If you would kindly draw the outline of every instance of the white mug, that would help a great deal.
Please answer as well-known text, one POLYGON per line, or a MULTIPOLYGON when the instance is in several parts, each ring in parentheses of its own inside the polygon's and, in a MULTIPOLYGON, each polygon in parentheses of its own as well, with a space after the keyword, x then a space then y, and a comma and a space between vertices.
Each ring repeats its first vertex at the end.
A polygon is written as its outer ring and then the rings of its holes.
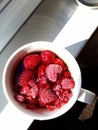
POLYGON ((88 104, 92 103, 95 97, 95 94, 92 92, 82 88, 81 87, 82 80, 81 73, 79 66, 77 62, 70 52, 69 52, 64 48, 59 45, 59 46, 54 44, 50 42, 42 41, 38 41, 36 42, 30 43, 23 46, 18 49, 11 55, 6 64, 4 68, 2 81, 3 83, 4 92, 6 97, 7 97, 8 101, 12 103, 15 107, 25 114, 32 116, 33 119, 41 120, 45 120, 52 119, 58 117, 63 114, 67 112, 76 102, 78 100, 88 104), (31 110, 27 109, 18 103, 14 98, 14 93, 12 87, 13 89, 13 78, 15 70, 18 64, 24 56, 25 56, 30 53, 35 52, 42 51, 45 50, 50 50, 52 51, 60 57, 67 65, 70 71, 75 82, 75 86, 72 90, 73 95, 69 101, 64 105, 60 108, 52 111, 46 110, 48 109, 37 108, 33 110, 31 110))

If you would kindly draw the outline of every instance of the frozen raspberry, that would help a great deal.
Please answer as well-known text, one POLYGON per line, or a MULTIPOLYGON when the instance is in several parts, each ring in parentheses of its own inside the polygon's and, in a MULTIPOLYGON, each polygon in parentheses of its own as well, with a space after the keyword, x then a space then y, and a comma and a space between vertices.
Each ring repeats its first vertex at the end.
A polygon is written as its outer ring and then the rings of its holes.
POLYGON ((53 91, 55 91, 56 95, 58 96, 62 93, 63 89, 62 91, 62 86, 58 83, 56 83, 53 87, 53 91))
POLYGON ((46 50, 42 52, 41 53, 41 60, 43 64, 47 65, 53 63, 54 63, 55 57, 55 55, 52 51, 46 50))
POLYGON ((36 105, 37 103, 37 98, 32 98, 31 96, 27 96, 25 97, 26 99, 25 98, 26 105, 33 104, 31 105, 36 105))
POLYGON ((65 71, 63 74, 65 78, 71 78, 71 72, 69 71, 65 71))
POLYGON ((44 88, 40 88, 39 91, 39 102, 41 106, 46 106, 46 104, 48 104, 54 101, 54 94, 50 89, 44 88))
POLYGON ((36 97, 38 93, 38 89, 37 85, 35 86, 34 86, 31 88, 29 90, 27 94, 27 96, 31 96, 32 98, 36 98, 36 97))
POLYGON ((28 81, 34 78, 33 72, 30 70, 23 70, 20 76, 19 81, 19 85, 23 87, 28 87, 28 81))
POLYGON ((24 87, 22 88, 20 93, 23 94, 25 94, 27 96, 32 96, 30 97, 35 98, 37 96, 38 92, 38 88, 34 81, 35 80, 32 80, 28 81, 28 83, 29 87, 24 87))
POLYGON ((39 65, 40 61, 40 55, 36 54, 29 54, 31 55, 27 55, 24 59, 23 62, 26 69, 34 69, 39 65))
POLYGON ((51 103, 46 105, 46 108, 51 111, 53 111, 53 110, 61 107, 61 103, 58 97, 56 96, 55 95, 54 101, 51 103))
POLYGON ((45 68, 46 68, 43 64, 39 66, 38 71, 38 77, 37 82, 40 84, 47 83, 47 79, 45 73, 45 68))
POLYGON ((55 91, 59 91, 63 88, 62 87, 59 83, 57 83, 53 86, 53 90, 55 91))
POLYGON ((53 111, 53 110, 61 107, 62 105, 62 103, 59 98, 55 95, 54 100, 53 102, 46 105, 46 107, 48 110, 53 111))
POLYGON ((29 89, 29 87, 22 87, 20 91, 20 94, 25 95, 28 93, 29 89))
POLYGON ((38 69, 38 76, 39 78, 45 75, 45 66, 44 65, 40 65, 38 69))
POLYGON ((37 98, 32 98, 31 96, 27 96, 25 101, 26 103, 26 107, 27 109, 31 109, 31 110, 36 108, 37 100, 37 98))
POLYGON ((16 94, 15 97, 16 100, 20 102, 24 102, 25 101, 25 97, 24 96, 20 94, 16 94))
POLYGON ((73 89, 75 85, 75 83, 73 79, 66 78, 62 78, 61 83, 62 89, 73 89))
POLYGON ((63 103, 67 103, 72 96, 72 92, 69 90, 65 90, 67 91, 63 91, 59 94, 59 98, 63 103))
POLYGON ((50 84, 46 83, 41 83, 43 84, 39 84, 38 87, 41 88, 45 88, 49 89, 51 87, 50 84))
POLYGON ((48 64, 50 65, 46 66, 46 71, 45 69, 46 75, 46 77, 50 80, 48 81, 56 82, 58 77, 58 73, 59 75, 62 71, 62 67, 60 65, 56 64, 48 64))
POLYGON ((28 85, 31 87, 33 87, 37 86, 34 80, 32 79, 28 81, 28 85))
POLYGON ((37 83, 42 84, 43 84, 47 83, 47 79, 46 76, 40 76, 42 77, 38 77, 37 82, 37 83))
POLYGON ((58 65, 62 66, 62 68, 66 65, 64 63, 60 58, 56 58, 54 62, 54 64, 58 64, 58 65))

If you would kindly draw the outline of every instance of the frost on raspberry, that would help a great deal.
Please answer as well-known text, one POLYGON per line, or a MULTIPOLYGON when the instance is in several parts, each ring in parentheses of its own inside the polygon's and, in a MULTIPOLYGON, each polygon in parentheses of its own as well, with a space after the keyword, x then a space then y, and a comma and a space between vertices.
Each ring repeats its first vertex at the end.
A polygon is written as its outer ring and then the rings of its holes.
POLYGON ((43 64, 47 65, 53 63, 54 63, 55 57, 55 55, 52 51, 48 50, 44 50, 46 51, 42 51, 41 54, 41 60, 43 64))
POLYGON ((37 85, 35 86, 34 86, 31 88, 29 90, 27 94, 27 96, 31 96, 33 99, 36 98, 37 94, 38 96, 38 89, 37 85))
POLYGON ((30 54, 26 56, 23 61, 24 67, 27 69, 34 69, 39 65, 40 61, 40 55, 38 54, 30 54))
POLYGON ((61 83, 62 89, 64 89, 69 90, 74 88, 75 84, 74 80, 70 78, 62 78, 61 83))
POLYGON ((40 88, 39 91, 39 102, 40 106, 45 106, 46 108, 46 104, 49 104, 54 101, 55 97, 54 93, 50 90, 52 89, 44 88, 40 88))
POLYGON ((72 91, 70 90, 64 90, 66 91, 62 91, 59 95, 59 99, 63 102, 61 103, 67 103, 72 96, 72 91))
POLYGON ((20 102, 24 102, 25 101, 25 97, 24 96, 20 94, 16 94, 15 97, 16 100, 20 102))
POLYGON ((56 82, 58 78, 58 74, 62 73, 62 67, 60 65, 56 64, 48 64, 50 65, 46 66, 46 77, 50 80, 48 81, 56 82))

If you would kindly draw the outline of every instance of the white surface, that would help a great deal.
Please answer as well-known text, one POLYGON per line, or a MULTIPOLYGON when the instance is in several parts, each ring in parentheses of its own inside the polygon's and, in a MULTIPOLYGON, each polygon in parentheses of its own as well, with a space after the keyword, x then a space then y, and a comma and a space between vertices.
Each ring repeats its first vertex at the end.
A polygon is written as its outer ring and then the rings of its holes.
MULTIPOLYGON (((83 8, 79 7, 71 18, 65 26, 61 31, 54 41, 55 44, 59 44, 65 47, 69 46, 82 40, 88 39, 91 35, 97 26, 98 24, 98 10, 90 10, 86 9, 84 10, 83 8)), ((24 115, 21 116, 21 113, 17 113, 12 107, 10 103, 8 103, 8 104, 2 112, 0 116, 0 129, 7 130, 5 129, 14 130, 12 129, 17 130, 26 130, 33 120, 29 118, 29 119, 24 115), (12 124, 12 126, 10 125, 8 124, 12 124), (16 122, 15 120, 16 118, 16 122), (8 125, 5 125, 6 124, 8 125)))
POLYGON ((32 122, 33 120, 33 118, 29 116, 28 118, 28 116, 23 114, 24 113, 20 113, 20 111, 16 111, 16 107, 15 109, 14 106, 11 104, 7 104, 7 105, 3 111, 0 115, 0 130, 27 130, 27 129, 32 122))
POLYGON ((0 52, 8 42, 17 31, 29 16, 34 10, 37 6, 42 0, 12 0, 7 6, 0 14, 0 52))
POLYGON ((62 45, 64 47, 66 47, 72 45, 76 43, 84 40, 89 38, 98 25, 98 10, 96 9, 94 10, 80 6, 78 8, 71 18, 70 20, 69 18, 69 20, 65 26, 58 35, 54 41, 54 43, 62 45))

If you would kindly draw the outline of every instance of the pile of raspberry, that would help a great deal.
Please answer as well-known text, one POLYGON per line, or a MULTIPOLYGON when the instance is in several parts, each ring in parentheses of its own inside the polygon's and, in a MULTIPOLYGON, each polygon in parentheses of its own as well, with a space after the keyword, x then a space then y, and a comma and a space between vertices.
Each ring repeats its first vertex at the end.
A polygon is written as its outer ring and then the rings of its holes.
POLYGON ((18 77, 17 81, 14 86, 15 94, 15 99, 19 102, 25 104, 27 109, 44 108, 46 108, 51 111, 60 107, 68 102, 72 96, 72 89, 74 88, 75 84, 74 80, 73 79, 66 63, 64 63, 62 59, 58 57, 55 53, 49 50, 45 50, 41 52, 36 52, 25 56, 22 61, 23 67, 21 73, 16 77, 18 77))

